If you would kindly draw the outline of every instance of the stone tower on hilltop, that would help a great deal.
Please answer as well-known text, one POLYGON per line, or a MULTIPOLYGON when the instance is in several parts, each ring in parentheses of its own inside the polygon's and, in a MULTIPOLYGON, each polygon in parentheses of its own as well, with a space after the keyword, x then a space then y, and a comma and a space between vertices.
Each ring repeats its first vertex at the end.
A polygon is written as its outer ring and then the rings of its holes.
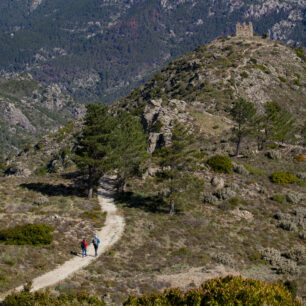
POLYGON ((249 22, 247 25, 244 21, 242 24, 238 23, 236 25, 236 36, 239 37, 253 37, 253 26, 252 22, 249 22))

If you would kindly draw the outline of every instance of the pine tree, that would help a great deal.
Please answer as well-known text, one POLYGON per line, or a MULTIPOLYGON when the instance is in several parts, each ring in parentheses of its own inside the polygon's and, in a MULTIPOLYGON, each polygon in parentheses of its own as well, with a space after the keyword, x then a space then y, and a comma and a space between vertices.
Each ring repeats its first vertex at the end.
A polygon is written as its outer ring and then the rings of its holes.
POLYGON ((236 151, 235 156, 239 155, 240 151, 241 144, 244 137, 251 134, 252 132, 252 128, 253 128, 256 115, 256 109, 253 103, 246 101, 242 98, 235 102, 235 103, 232 109, 231 110, 231 114, 234 120, 237 124, 237 126, 233 130, 236 136, 236 151))
POLYGON ((194 142, 194 138, 193 134, 191 134, 189 129, 182 124, 177 121, 172 131, 172 141, 171 145, 163 147, 156 155, 159 164, 163 170, 163 175, 164 185, 168 187, 168 191, 167 198, 169 199, 170 209, 170 214, 173 214, 175 209, 175 193, 185 188, 182 184, 183 178, 187 174, 189 170, 193 170, 194 160, 195 151, 192 145, 194 142))
POLYGON ((116 119, 108 114, 108 107, 101 104, 91 104, 86 106, 87 110, 81 139, 76 150, 75 159, 76 164, 83 173, 88 175, 87 184, 88 182, 88 199, 92 198, 93 189, 98 183, 100 178, 111 168, 113 162, 109 153, 112 151, 111 142, 112 133, 116 125, 116 119))
POLYGON ((113 149, 112 154, 114 162, 113 167, 117 169, 119 174, 117 187, 121 192, 125 192, 127 179, 139 172, 141 164, 149 157, 149 153, 146 151, 147 143, 146 135, 144 134, 142 126, 138 118, 126 112, 119 115, 118 114, 117 125, 114 131, 112 139, 112 145, 113 149))
POLYGON ((295 119, 290 112, 282 108, 278 103, 274 102, 267 102, 264 106, 265 112, 263 116, 258 117, 257 124, 257 134, 258 138, 259 148, 262 149, 264 144, 268 141, 279 141, 283 142, 291 136, 295 129, 295 119))

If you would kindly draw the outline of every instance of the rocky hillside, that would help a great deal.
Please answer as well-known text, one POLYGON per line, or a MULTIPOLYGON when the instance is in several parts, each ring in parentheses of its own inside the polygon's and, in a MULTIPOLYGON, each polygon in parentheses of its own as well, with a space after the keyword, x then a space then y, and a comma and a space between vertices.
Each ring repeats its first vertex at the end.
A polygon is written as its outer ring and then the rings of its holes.
POLYGON ((236 22, 253 21, 255 31, 260 34, 266 33, 270 38, 281 40, 287 43, 305 45, 303 18, 305 7, 304 2, 295 0, 285 1, 274 0, 264 1, 216 0, 204 1, 193 0, 183 1, 172 0, 150 1, 117 1, 113 2, 90 0, 34 0, 18 1, 2 0, 0 6, 0 71, 29 71, 37 81, 42 81, 47 84, 59 83, 81 101, 94 100, 112 101, 136 86, 170 60, 190 51, 199 45, 212 40, 219 36, 233 34, 236 22))
MULTIPOLYGON (((130 293, 139 294, 155 292, 171 287, 179 287, 185 290, 198 287, 205 280, 228 274, 240 274, 247 277, 268 281, 291 281, 290 286, 297 289, 298 297, 306 299, 305 283, 306 251, 305 239, 306 219, 305 193, 306 179, 306 151, 303 142, 303 128, 305 117, 305 57, 303 52, 280 43, 256 37, 246 39, 232 37, 225 39, 219 39, 201 47, 166 66, 147 83, 113 105, 111 109, 114 114, 124 111, 129 111, 140 117, 144 128, 149 134, 148 148, 152 156, 146 163, 142 175, 129 179, 126 193, 117 197, 117 205, 126 220, 126 229, 120 242, 100 259, 52 289, 62 293, 77 292, 81 289, 102 296, 107 304, 121 304, 130 293), (263 112, 265 102, 274 101, 291 112, 296 119, 294 135, 284 142, 270 141, 259 151, 253 134, 244 139, 240 156, 234 156, 235 138, 232 130, 235 124, 230 114, 231 106, 240 96, 256 104, 259 114, 263 112), (174 140, 180 141, 179 136, 194 140, 186 148, 181 144, 184 156, 179 152, 170 156, 184 161, 171 178, 163 164, 167 151, 158 150, 166 145, 170 148, 174 140), (176 121, 181 123, 191 132, 179 134, 176 121), (175 213, 169 216, 170 202, 175 202, 175 213)), ((77 121, 72 125, 63 128, 7 161, 3 186, 9 181, 37 181, 57 177, 71 187, 84 183, 71 160, 82 124, 77 121)), ((30 212, 48 216, 48 212, 41 207, 30 212)), ((22 198, 19 203, 26 204, 27 198, 22 198)), ((18 191, 20 187, 16 182, 14 188, 18 191)), ((5 289, 13 285, 7 281, 5 289)), ((36 188, 40 192, 46 189, 36 188)))
POLYGON ((80 118, 84 113, 85 109, 84 105, 76 104, 71 96, 62 92, 59 86, 54 84, 46 86, 34 80, 31 75, 25 73, 21 74, 11 73, 0 78, 0 138, 1 142, 0 155, 9 153, 38 139, 44 135, 56 130, 61 126, 67 124, 69 120, 80 118))
MULTIPOLYGON (((197 134, 198 138, 210 142, 207 146, 212 147, 215 140, 223 139, 223 147, 227 147, 228 153, 233 154, 233 147, 226 144, 231 137, 231 129, 234 124, 229 112, 234 101, 241 97, 254 103, 258 108, 259 113, 263 111, 263 106, 266 102, 273 101, 278 103, 293 114, 296 120, 296 129, 292 144, 305 144, 304 130, 306 111, 306 102, 305 56, 302 51, 274 41, 256 36, 247 38, 233 37, 219 39, 200 47, 176 60, 172 61, 143 86, 138 88, 122 99, 114 103, 111 107, 113 113, 124 110, 130 111, 141 118, 144 129, 149 135, 148 151, 152 153, 158 148, 171 142, 171 131, 176 120, 191 127, 197 134)), ((73 150, 77 140, 73 135, 77 135, 81 128, 81 122, 77 121, 44 138, 38 143, 43 146, 28 146, 26 152, 15 158, 30 165, 29 169, 33 172, 50 162, 51 158, 64 148, 73 150), (37 153, 41 151, 40 158, 32 160, 33 152, 37 153)), ((60 101, 47 99, 43 96, 45 107, 51 111, 62 105, 60 101)), ((83 114, 84 110, 67 107, 72 101, 68 99, 66 110, 76 116, 83 114)), ((244 149, 250 149, 247 142, 244 149)), ((200 146, 205 151, 205 146, 200 146)))
POLYGON ((153 152, 156 142, 165 143, 169 137, 169 128, 176 118, 185 124, 187 119, 191 122, 204 126, 198 131, 206 138, 215 135, 221 138, 222 130, 230 130, 231 120, 229 113, 232 103, 240 97, 252 102, 258 107, 259 112, 262 112, 264 104, 269 101, 275 101, 295 115, 297 123, 297 141, 303 142, 301 132, 305 123, 306 109, 306 100, 305 57, 302 51, 287 46, 287 45, 258 37, 248 38, 231 37, 219 39, 198 48, 194 51, 172 62, 158 73, 147 83, 116 103, 117 107, 133 111, 137 114, 142 116, 145 129, 150 133, 151 148, 153 152))

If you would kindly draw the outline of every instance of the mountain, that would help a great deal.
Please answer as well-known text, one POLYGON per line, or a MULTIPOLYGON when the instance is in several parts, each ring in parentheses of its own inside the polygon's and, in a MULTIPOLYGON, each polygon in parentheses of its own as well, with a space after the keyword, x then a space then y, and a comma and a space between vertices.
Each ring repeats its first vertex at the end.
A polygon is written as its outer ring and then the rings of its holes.
MULTIPOLYGON (((290 142, 294 144, 305 144, 306 89, 305 56, 302 49, 296 49, 285 44, 256 36, 250 37, 236 37, 219 38, 194 50, 171 62, 144 84, 111 105, 111 110, 113 114, 124 111, 130 112, 141 118, 144 130, 148 133, 148 150, 152 153, 165 144, 169 144, 175 120, 191 126, 196 131, 201 149, 210 151, 216 142, 224 142, 223 149, 229 154, 233 154, 233 146, 228 145, 232 140, 232 131, 233 123, 230 111, 234 102, 241 98, 254 103, 260 113, 264 112, 264 105, 271 101, 278 103, 281 107, 289 111, 295 117, 295 133, 290 142)), ((77 120, 47 136, 42 138, 39 145, 33 146, 15 158, 18 163, 30 165, 28 173, 34 173, 38 168, 51 166, 58 157, 58 164, 62 163, 61 155, 57 153, 64 149, 69 151, 74 150, 81 127, 81 121, 77 120)), ((61 102, 51 101, 44 96, 40 96, 46 108, 54 107, 61 102)), ((67 112, 74 113, 77 117, 84 113, 84 109, 80 111, 74 110, 66 106, 67 112)), ((245 149, 248 153, 252 144, 251 139, 245 143, 245 149)), ((24 86, 30 92, 34 91, 26 82, 24 86)), ((32 80, 29 84, 38 84, 32 80)))
POLYGON ((25 71, 31 74, 36 81, 49 85, 56 84, 80 101, 97 101, 110 102, 121 96, 147 79, 152 73, 171 60, 217 37, 233 34, 236 22, 253 21, 255 31, 259 34, 267 33, 269 37, 293 44, 305 45, 304 26, 303 16, 305 8, 304 2, 295 0, 285 1, 274 0, 264 1, 233 0, 229 1, 221 0, 200 1, 196 0, 179 1, 175 0, 115 1, 115 2, 92 0, 28 0, 13 2, 9 0, 2 0, 0 6, 0 71, 25 71))
POLYGON ((71 120, 80 118, 85 114, 85 109, 84 105, 77 104, 69 94, 63 92, 59 86, 55 84, 48 85, 48 86, 34 80, 30 73, 8 73, 0 77, 0 138, 1 144, 0 151, 0 155, 9 153, 19 149, 21 146, 25 147, 30 143, 53 131, 66 124, 71 120))
POLYGON ((234 101, 241 97, 254 103, 262 113, 265 102, 274 101, 294 114, 299 132, 301 132, 305 123, 306 108, 305 75, 305 56, 302 50, 298 50, 281 43, 256 37, 235 37, 221 38, 198 48, 176 60, 172 61, 143 86, 138 88, 129 95, 116 103, 117 107, 132 111, 141 116, 148 133, 153 149, 157 142, 165 143, 169 135, 169 123, 173 122, 173 118, 169 119, 170 114, 177 118, 182 117, 182 123, 186 119, 186 115, 193 124, 199 123, 200 127, 207 123, 203 128, 202 136, 206 138, 213 134, 220 136, 218 130, 213 130, 211 124, 215 124, 212 115, 216 115, 227 118, 224 122, 230 119, 229 111, 234 101))
MULTIPOLYGON (((282 43, 258 37, 238 37, 218 38, 171 62, 142 86, 109 107, 113 115, 127 111, 139 117, 148 136, 148 149, 152 154, 137 174, 128 180, 126 193, 116 195, 116 205, 125 219, 126 227, 120 242, 103 255, 103 260, 97 260, 86 268, 60 283, 55 290, 61 293, 78 293, 81 289, 99 295, 108 304, 120 305, 131 294, 147 294, 171 287, 179 287, 184 290, 196 288, 205 280, 229 274, 267 281, 285 282, 293 295, 305 300, 306 296, 305 285, 306 249, 305 162, 306 158, 305 143, 305 56, 302 49, 295 49, 282 43), (281 141, 271 139, 258 149, 256 136, 248 133, 243 140, 240 155, 234 157, 236 137, 233 131, 237 126, 231 114, 232 107, 240 97, 250 101, 256 106, 258 115, 262 115, 268 102, 273 101, 295 117, 295 127, 289 138, 281 141), (173 173, 165 163, 168 158, 179 162, 173 173), (169 214, 171 200, 175 205, 175 214, 169 214), (170 151, 175 142, 180 150, 170 151)), ((34 249, 31 257, 22 252, 12 263, 10 253, 17 253, 18 246, 11 246, 0 260, 0 274, 4 283, 0 291, 4 292, 22 282, 28 274, 37 275, 55 266, 57 255, 54 246, 64 244, 66 249, 60 251, 60 260, 67 258, 78 238, 83 238, 83 226, 88 234, 95 231, 92 222, 102 222, 93 201, 85 201, 86 178, 74 167, 73 158, 81 133, 82 121, 76 121, 38 141, 0 164, 4 177, 0 178, 0 196, 3 216, 2 220, 10 220, 10 226, 33 220, 55 227, 58 241, 48 247, 41 246, 34 249), (41 253, 45 257, 37 263, 36 257, 40 258, 41 253), (64 243, 68 238, 69 250, 64 243)), ((32 251, 28 245, 25 250, 32 251)))

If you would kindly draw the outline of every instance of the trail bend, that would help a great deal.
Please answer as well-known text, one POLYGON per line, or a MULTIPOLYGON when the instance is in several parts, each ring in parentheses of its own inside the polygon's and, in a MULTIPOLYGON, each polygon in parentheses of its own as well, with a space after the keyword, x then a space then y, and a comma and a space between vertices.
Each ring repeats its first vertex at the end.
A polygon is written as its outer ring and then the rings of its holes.
MULTIPOLYGON (((102 211, 107 213, 105 223, 101 230, 96 233, 96 236, 100 238, 101 242, 98 251, 98 256, 94 258, 94 246, 90 243, 87 249, 87 257, 76 256, 70 260, 67 261, 53 270, 33 279, 32 282, 32 291, 36 291, 54 285, 70 276, 88 265, 104 253, 120 239, 123 233, 125 225, 124 218, 118 214, 117 208, 114 202, 114 193, 113 189, 115 181, 115 177, 105 177, 100 180, 100 185, 98 189, 98 199, 102 211)), ((13 289, 16 291, 20 291, 23 289, 23 285, 13 289)), ((0 301, 12 292, 10 291, 0 298, 0 301)))

